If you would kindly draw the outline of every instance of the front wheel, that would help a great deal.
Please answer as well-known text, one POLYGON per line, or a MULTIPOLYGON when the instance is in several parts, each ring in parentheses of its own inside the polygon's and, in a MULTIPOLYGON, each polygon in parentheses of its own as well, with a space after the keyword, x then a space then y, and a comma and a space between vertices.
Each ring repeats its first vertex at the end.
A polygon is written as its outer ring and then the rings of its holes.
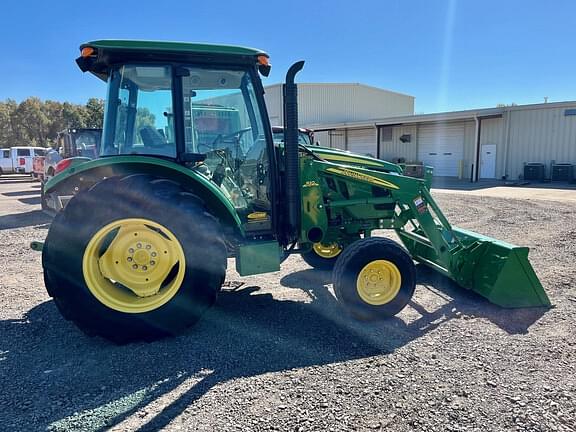
POLYGON ((333 273, 334 290, 337 298, 354 317, 365 320, 374 320, 393 316, 400 312, 409 302, 414 292, 416 279, 414 262, 405 250, 392 240, 373 237, 356 242, 344 250, 337 259, 333 273))
POLYGON ((101 336, 117 343, 124 343, 141 340, 148 341, 179 333, 196 322, 214 302, 225 276, 226 264, 226 246, 217 220, 205 211, 202 201, 170 180, 141 175, 134 175, 123 178, 109 178, 75 196, 53 221, 43 249, 43 262, 46 287, 62 314, 88 334, 101 336))
POLYGON ((324 270, 330 270, 333 268, 336 261, 343 249, 339 243, 335 242, 333 243, 314 243, 309 252, 302 253, 301 257, 307 264, 314 268, 324 270))

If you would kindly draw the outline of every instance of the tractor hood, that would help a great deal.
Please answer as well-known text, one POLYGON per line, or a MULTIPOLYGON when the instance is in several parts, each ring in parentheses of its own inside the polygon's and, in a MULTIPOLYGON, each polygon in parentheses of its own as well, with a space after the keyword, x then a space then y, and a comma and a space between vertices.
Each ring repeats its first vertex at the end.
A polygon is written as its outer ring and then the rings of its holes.
POLYGON ((367 169, 373 169, 379 171, 386 171, 401 174, 403 173, 402 166, 368 156, 364 156, 347 151, 331 148, 315 146, 306 146, 307 149, 311 151, 319 157, 330 162, 345 165, 360 167, 367 169))

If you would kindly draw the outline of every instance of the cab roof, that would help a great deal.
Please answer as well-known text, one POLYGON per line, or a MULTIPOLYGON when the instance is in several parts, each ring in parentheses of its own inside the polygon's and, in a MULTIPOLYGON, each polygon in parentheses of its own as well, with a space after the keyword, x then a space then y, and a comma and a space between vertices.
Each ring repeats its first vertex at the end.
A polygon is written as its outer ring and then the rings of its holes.
POLYGON ((83 72, 89 71, 102 79, 106 79, 112 66, 132 62, 197 62, 211 64, 217 63, 226 64, 236 64, 259 65, 261 71, 266 77, 269 72, 268 54, 262 50, 238 46, 198 43, 159 41, 121 40, 98 40, 84 43, 80 46, 81 56, 75 60, 83 72))
POLYGON ((240 46, 214 44, 181 42, 161 41, 127 40, 97 40, 82 44, 79 48, 92 47, 97 49, 125 51, 135 51, 176 53, 199 54, 216 54, 248 56, 257 56, 261 55, 268 56, 266 52, 258 49, 240 46))

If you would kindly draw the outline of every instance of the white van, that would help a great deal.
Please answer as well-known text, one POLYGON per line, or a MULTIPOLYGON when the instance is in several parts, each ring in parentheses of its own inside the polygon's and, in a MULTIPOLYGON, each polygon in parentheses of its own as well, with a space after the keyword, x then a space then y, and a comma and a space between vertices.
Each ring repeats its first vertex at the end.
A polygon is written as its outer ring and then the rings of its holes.
POLYGON ((33 170, 33 160, 34 156, 42 156, 46 154, 46 149, 42 147, 33 147, 20 146, 16 147, 13 147, 9 149, 0 149, 0 174, 10 174, 14 173, 31 174, 33 170))

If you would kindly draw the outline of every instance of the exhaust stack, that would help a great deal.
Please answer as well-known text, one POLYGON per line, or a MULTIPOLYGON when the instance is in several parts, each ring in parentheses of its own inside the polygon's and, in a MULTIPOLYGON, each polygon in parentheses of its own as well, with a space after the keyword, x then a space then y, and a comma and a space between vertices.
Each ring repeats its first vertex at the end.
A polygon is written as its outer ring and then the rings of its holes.
POLYGON ((287 236, 290 241, 296 240, 299 234, 300 226, 301 203, 299 177, 298 136, 298 115, 297 86, 295 83, 295 76, 304 67, 304 61, 300 61, 293 64, 289 69, 286 75, 286 83, 284 86, 284 124, 285 128, 284 132, 285 158, 285 176, 287 211, 287 236))

